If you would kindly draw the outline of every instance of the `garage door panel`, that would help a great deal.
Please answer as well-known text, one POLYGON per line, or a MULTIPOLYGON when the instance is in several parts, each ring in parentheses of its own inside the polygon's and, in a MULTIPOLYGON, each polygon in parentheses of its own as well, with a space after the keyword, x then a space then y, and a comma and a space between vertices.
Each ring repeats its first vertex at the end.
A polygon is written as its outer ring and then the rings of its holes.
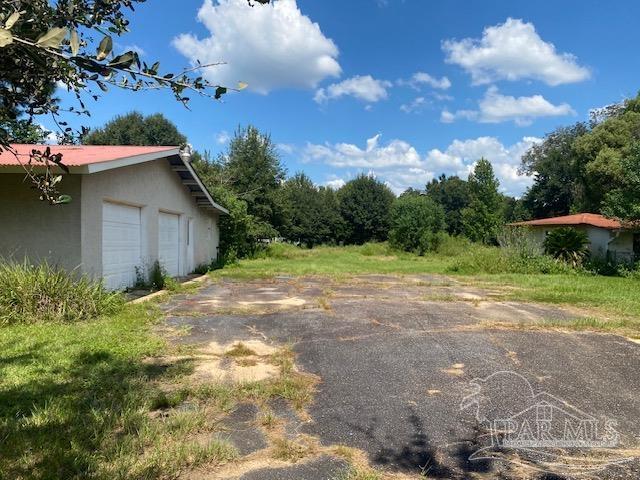
POLYGON ((180 226, 179 215, 162 212, 159 213, 159 261, 169 276, 179 276, 180 245, 180 226))
POLYGON ((103 268, 103 279, 108 289, 120 289, 132 286, 136 279, 135 268, 141 264, 141 208, 105 202, 103 208, 102 246, 103 268))

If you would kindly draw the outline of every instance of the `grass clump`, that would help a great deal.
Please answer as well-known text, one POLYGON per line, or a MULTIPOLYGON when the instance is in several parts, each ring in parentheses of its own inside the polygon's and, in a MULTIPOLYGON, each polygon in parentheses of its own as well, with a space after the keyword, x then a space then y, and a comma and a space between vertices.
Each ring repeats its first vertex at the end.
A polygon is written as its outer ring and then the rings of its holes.
POLYGON ((0 263, 0 325, 42 322, 75 322, 92 319, 100 315, 117 313, 125 303, 121 294, 107 291, 102 284, 83 276, 75 275, 45 262, 36 265, 25 262, 4 262, 0 263))
POLYGON ((232 348, 226 352, 225 351, 225 356, 234 357, 241 357, 257 355, 254 351, 241 342, 237 342, 239 343, 234 344, 232 348))

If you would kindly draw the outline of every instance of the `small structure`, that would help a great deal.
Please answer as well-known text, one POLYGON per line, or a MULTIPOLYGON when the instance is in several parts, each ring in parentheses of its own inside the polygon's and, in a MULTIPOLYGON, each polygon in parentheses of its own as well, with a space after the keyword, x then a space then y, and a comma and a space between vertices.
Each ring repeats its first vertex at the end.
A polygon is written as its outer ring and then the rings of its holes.
POLYGON ((190 273, 199 265, 209 263, 216 258, 219 239, 218 216, 228 212, 214 201, 190 164, 189 155, 172 146, 51 146, 52 153, 62 153, 62 161, 69 169, 69 174, 59 171, 64 176, 59 189, 73 198, 69 204, 52 206, 38 200, 38 193, 31 189, 20 163, 26 163, 32 150, 44 150, 46 145, 12 145, 19 157, 4 151, 0 156, 0 257, 27 258, 33 262, 46 260, 70 270, 76 270, 95 278, 102 278, 109 289, 120 289, 132 286, 140 273, 145 274, 156 259, 170 276, 182 276, 190 273))
POLYGON ((640 257, 640 235, 632 230, 624 227, 619 221, 607 218, 599 214, 585 213, 555 217, 512 223, 511 226, 525 226, 530 228, 531 234, 536 241, 542 244, 546 236, 552 229, 562 227, 572 227, 586 232, 590 242, 590 252, 594 257, 609 258, 618 261, 632 261, 640 257))

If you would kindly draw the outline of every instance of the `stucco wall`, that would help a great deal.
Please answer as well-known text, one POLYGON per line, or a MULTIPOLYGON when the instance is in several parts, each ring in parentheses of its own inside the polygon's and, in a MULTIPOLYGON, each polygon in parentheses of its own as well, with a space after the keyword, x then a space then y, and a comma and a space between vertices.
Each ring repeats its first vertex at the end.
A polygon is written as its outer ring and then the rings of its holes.
MULTIPOLYGON (((590 226, 577 226, 575 228, 586 232, 589 238, 591 254, 595 257, 605 257, 608 251, 619 260, 631 260, 633 257, 633 233, 629 232, 620 232, 616 238, 616 232, 601 228, 590 226)), ((542 244, 547 232, 558 227, 548 226, 531 227, 531 234, 536 241, 542 244)))
MULTIPOLYGON (((81 255, 84 271, 95 277, 102 276, 102 210, 103 202, 110 201, 141 207, 142 237, 142 249, 143 263, 149 265, 158 258, 158 211, 164 211, 180 215, 180 235, 186 235, 188 219, 193 217, 195 230, 194 265, 208 263, 216 257, 219 238, 216 213, 197 207, 194 198, 165 160, 159 160, 83 176, 82 181, 82 251, 81 255)), ((183 245, 180 254, 180 274, 187 274, 187 248, 182 241, 183 245)))
POLYGON ((32 189, 29 183, 24 183, 24 174, 2 173, 0 169, 0 256, 11 257, 20 260, 27 257, 32 261, 46 260, 71 270, 81 265, 81 178, 73 175, 65 175, 60 185, 61 192, 72 196, 71 204, 51 206, 39 200, 37 191, 32 189))

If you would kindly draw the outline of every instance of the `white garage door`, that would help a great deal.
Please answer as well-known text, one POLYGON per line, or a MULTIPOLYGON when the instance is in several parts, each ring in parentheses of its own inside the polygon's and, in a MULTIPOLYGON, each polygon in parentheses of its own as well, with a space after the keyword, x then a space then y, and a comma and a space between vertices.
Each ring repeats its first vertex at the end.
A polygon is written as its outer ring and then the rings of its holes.
POLYGON ((136 278, 135 268, 141 264, 141 221, 140 208, 105 202, 103 208, 102 243, 103 271, 103 277, 106 287, 110 289, 122 289, 134 285, 136 278))
POLYGON ((179 219, 178 215, 161 212, 159 214, 159 260, 168 275, 172 276, 179 276, 180 240, 179 219))

